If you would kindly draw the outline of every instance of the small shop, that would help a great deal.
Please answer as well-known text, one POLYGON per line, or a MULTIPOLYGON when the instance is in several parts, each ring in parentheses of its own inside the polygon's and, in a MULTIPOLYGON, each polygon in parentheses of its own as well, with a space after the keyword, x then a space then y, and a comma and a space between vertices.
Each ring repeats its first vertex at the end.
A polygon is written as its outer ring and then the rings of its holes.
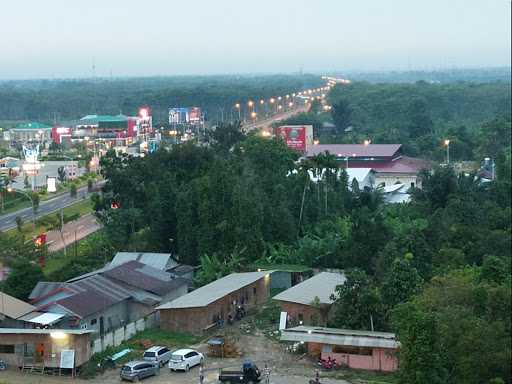
POLYGON ((338 365, 354 369, 390 372, 398 370, 398 364, 397 351, 399 346, 394 333, 351 330, 320 327, 299 326, 282 330, 281 340, 297 343, 306 344, 308 355, 315 358, 326 360, 335 360, 338 365))
POLYGON ((88 361, 91 355, 90 342, 90 334, 94 331, 88 330, 80 330, 38 329, 0 328, 0 359, 6 362, 8 366, 15 366, 23 370, 40 371, 38 372, 67 370, 65 374, 73 374, 75 370, 88 361))

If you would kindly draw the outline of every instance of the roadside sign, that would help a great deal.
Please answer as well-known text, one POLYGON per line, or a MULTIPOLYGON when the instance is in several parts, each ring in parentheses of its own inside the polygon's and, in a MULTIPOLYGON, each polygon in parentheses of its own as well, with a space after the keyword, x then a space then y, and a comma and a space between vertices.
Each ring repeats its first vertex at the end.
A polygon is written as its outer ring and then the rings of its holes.
POLYGON ((287 312, 281 312, 280 317, 279 330, 281 330, 286 329, 287 317, 287 312))
POLYGON ((63 350, 61 351, 60 368, 67 368, 72 369, 74 368, 74 364, 75 350, 63 350))

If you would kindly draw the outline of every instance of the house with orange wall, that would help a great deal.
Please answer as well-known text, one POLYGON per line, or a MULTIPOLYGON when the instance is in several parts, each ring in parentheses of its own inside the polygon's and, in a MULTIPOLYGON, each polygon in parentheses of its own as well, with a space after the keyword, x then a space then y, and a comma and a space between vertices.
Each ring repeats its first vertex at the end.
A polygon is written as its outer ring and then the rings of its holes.
POLYGON ((335 359, 337 363, 348 368, 374 371, 393 372, 398 369, 398 360, 397 353, 399 346, 394 333, 352 330, 305 326, 292 327, 281 331, 281 341, 297 342, 306 344, 308 354, 312 357, 326 359, 335 359))

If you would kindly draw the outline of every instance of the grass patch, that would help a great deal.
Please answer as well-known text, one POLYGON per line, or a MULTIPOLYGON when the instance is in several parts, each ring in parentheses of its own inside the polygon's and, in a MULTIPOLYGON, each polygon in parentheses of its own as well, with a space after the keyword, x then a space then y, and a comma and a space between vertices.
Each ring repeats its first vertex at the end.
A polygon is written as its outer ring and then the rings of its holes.
POLYGON ((105 262, 110 261, 111 257, 106 260, 101 257, 93 260, 90 255, 94 244, 104 244, 104 234, 102 228, 86 237, 79 240, 75 243, 68 245, 66 256, 63 249, 48 255, 43 271, 46 277, 51 279, 56 278, 56 281, 65 280, 83 273, 89 272, 100 267, 104 266, 105 262), (73 263, 83 264, 75 271, 69 271, 73 263), (54 274, 65 270, 68 272, 65 276, 51 276, 54 274))
POLYGON ((154 345, 161 345, 169 347, 172 349, 175 348, 186 347, 198 343, 200 338, 186 333, 172 332, 160 329, 161 328, 149 328, 136 334, 125 343, 130 348, 144 350, 143 343, 150 342, 154 345))
MULTIPOLYGON (((36 219, 36 228, 34 229, 31 221, 25 222, 23 226, 23 231, 28 237, 32 237, 55 228, 59 219, 56 216, 61 214, 59 212, 55 212, 36 219)), ((79 217, 92 212, 93 210, 93 205, 90 199, 86 199, 64 208, 63 207, 64 221, 67 222, 78 219, 79 217)), ((13 228, 5 232, 9 235, 14 235, 18 228, 13 228)))

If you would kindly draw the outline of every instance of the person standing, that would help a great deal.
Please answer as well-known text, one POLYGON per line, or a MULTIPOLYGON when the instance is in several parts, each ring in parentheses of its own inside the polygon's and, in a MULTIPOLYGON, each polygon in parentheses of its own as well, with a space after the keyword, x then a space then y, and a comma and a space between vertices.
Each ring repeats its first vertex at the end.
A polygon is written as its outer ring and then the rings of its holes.
POLYGON ((264 368, 263 372, 265 379, 265 384, 269 384, 270 382, 270 373, 271 371, 266 362, 264 368))

